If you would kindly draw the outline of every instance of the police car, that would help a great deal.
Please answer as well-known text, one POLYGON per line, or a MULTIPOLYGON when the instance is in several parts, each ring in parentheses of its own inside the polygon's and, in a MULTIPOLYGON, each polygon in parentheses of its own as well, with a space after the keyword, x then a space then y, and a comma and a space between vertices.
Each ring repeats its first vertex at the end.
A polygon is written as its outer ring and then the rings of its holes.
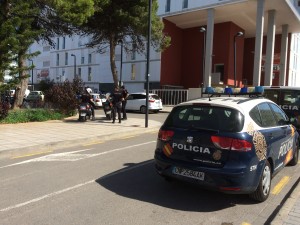
POLYGON ((165 121, 159 131, 154 157, 156 170, 160 175, 168 179, 177 179, 198 184, 204 187, 227 193, 249 194, 251 198, 261 202, 268 198, 271 186, 271 178, 288 164, 297 165, 299 148, 298 135, 294 126, 290 124, 287 116, 278 105, 268 99, 257 97, 248 97, 237 95, 216 97, 212 96, 182 103, 174 107, 165 121))
POLYGON ((290 121, 297 129, 299 133, 300 127, 300 87, 277 86, 270 86, 268 87, 264 87, 264 96, 269 99, 273 101, 280 106, 290 119, 290 121))

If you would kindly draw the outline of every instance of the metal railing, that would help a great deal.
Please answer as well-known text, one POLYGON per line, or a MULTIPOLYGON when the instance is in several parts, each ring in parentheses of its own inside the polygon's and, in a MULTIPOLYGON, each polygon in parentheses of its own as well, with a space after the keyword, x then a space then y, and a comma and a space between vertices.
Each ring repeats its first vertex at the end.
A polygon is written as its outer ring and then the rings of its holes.
POLYGON ((188 89, 153 89, 148 92, 155 94, 156 94, 162 99, 163 105, 170 106, 176 105, 182 102, 184 102, 188 100, 188 89))

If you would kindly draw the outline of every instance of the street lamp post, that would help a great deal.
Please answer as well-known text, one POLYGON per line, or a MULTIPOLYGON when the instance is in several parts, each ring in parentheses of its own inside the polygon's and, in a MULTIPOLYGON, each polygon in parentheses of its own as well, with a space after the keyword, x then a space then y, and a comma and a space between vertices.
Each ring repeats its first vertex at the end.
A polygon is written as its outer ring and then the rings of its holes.
POLYGON ((74 78, 76 78, 76 55, 74 54, 72 54, 70 55, 74 57, 74 78))
POLYGON ((236 38, 239 37, 243 36, 244 35, 243 32, 239 32, 235 34, 234 37, 234 87, 236 87, 236 38))
POLYGON ((33 60, 28 60, 31 61, 31 86, 32 92, 34 90, 33 81, 33 60))
POLYGON ((123 42, 124 41, 120 40, 118 42, 121 46, 121 52, 120 67, 120 77, 119 86, 123 85, 122 84, 122 72, 123 58, 123 42))
POLYGON ((150 68, 150 49, 151 31, 151 20, 152 4, 152 0, 149 0, 148 18, 148 28, 147 45, 147 58, 146 75, 146 105, 145 122, 145 126, 147 129, 148 125, 148 120, 149 108, 148 110, 149 104, 149 86, 150 68))
MULTIPOLYGON (((200 85, 202 89, 203 87, 203 85, 205 82, 204 83, 205 79, 205 55, 206 39, 206 28, 204 27, 200 27, 200 32, 203 33, 203 43, 202 58, 202 65, 203 63, 202 67, 203 71, 202 76, 202 83, 200 85)), ((201 98, 202 96, 202 92, 203 92, 201 89, 201 98)))

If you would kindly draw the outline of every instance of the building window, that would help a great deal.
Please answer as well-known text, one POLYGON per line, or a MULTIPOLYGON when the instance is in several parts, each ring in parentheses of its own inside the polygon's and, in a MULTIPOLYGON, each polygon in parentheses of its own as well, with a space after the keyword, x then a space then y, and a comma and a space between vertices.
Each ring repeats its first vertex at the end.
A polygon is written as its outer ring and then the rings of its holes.
POLYGON ((43 52, 49 52, 50 50, 50 46, 47 46, 43 47, 43 52))
POLYGON ((50 61, 43 61, 43 67, 50 67, 50 61))
POLYGON ((56 49, 59 50, 59 38, 57 38, 56 49))
POLYGON ((81 57, 81 64, 84 64, 84 57, 81 57))
POLYGON ((80 68, 78 68, 78 78, 81 78, 82 69, 80 68))
POLYGON ((171 0, 166 0, 165 11, 166 12, 170 12, 170 8, 171 0))
POLYGON ((136 78, 136 64, 131 64, 131 80, 135 80, 136 78))
POLYGON ((62 48, 65 49, 65 41, 66 41, 64 36, 63 39, 62 48))
POLYGON ((68 53, 65 53, 65 65, 68 65, 68 53))
POLYGON ((90 66, 88 69, 88 81, 91 81, 92 79, 92 69, 90 66))
POLYGON ((88 63, 91 64, 92 60, 92 54, 89 54, 88 57, 88 63))
POLYGON ((59 66, 59 54, 57 54, 56 57, 56 66, 59 66))
POLYGON ((184 8, 182 9, 188 8, 188 0, 183 0, 182 8, 184 8))

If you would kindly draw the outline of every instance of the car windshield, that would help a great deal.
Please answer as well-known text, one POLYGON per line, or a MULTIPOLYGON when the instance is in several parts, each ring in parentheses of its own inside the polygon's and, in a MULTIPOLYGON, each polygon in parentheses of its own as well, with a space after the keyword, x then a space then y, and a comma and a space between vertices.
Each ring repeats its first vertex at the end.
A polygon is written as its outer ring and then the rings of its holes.
POLYGON ((217 107, 212 106, 190 105, 186 105, 180 106, 174 108, 166 120, 164 125, 177 128, 186 128, 190 129, 192 128, 196 129, 215 130, 226 132, 238 132, 242 130, 244 122, 244 116, 240 112, 236 110, 231 108, 217 107))

